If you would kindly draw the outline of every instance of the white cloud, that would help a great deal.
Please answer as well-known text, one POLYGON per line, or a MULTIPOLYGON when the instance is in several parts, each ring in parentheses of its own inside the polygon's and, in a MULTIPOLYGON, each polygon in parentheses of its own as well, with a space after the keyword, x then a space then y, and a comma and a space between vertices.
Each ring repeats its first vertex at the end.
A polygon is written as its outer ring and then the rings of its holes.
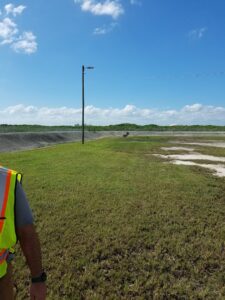
POLYGON ((7 15, 12 14, 14 17, 18 15, 22 14, 22 13, 26 7, 26 6, 21 5, 17 6, 14 6, 14 4, 10 3, 6 5, 5 6, 4 8, 7 15))
POLYGON ((18 53, 31 54, 36 52, 37 50, 37 45, 36 36, 30 31, 20 31, 14 19, 18 15, 22 14, 24 10, 26 7, 22 5, 16 6, 12 5, 14 4, 8 3, 10 4, 5 5, 4 9, 5 13, 0 13, 0 46, 6 45, 10 45, 10 48, 14 50, 14 51, 18 53))
POLYGON ((0 44, 2 44, 2 45, 11 43, 14 39, 16 34, 18 33, 18 29, 16 24, 9 18, 5 18, 2 20, 0 20, 0 44))
POLYGON ((37 47, 36 36, 31 32, 23 32, 23 33, 11 46, 14 51, 18 53, 22 53, 31 54, 36 52, 37 51, 37 47))
POLYGON ((201 104, 197 103, 192 105, 187 105, 181 110, 184 112, 188 112, 192 113, 197 112, 199 112, 205 107, 201 104))
POLYGON ((99 15, 97 16, 106 15, 111 16, 112 18, 116 19, 125 12, 122 5, 119 0, 106 0, 103 2, 92 0, 74 0, 74 1, 76 4, 80 4, 82 11, 91 13, 94 15, 99 15))
MULTIPOLYGON (((121 123, 152 124, 164 125, 177 124, 185 124, 189 125, 194 124, 203 124, 225 125, 225 107, 210 106, 199 104, 187 105, 179 110, 163 110, 147 108, 140 108, 129 104, 122 108, 101 108, 90 105, 85 107, 85 122, 88 124, 116 124, 121 123)), ((81 108, 77 108, 61 107, 57 108, 43 107, 27 106, 21 104, 13 106, 10 106, 4 109, 0 110, 0 117, 1 123, 14 124, 32 124, 55 125, 72 125, 77 123, 81 123, 81 108)))
POLYGON ((104 25, 100 27, 95 28, 93 32, 94 35, 104 35, 111 32, 118 24, 114 22, 112 23, 108 26, 104 25))
POLYGON ((188 35, 189 37, 189 38, 197 40, 201 39, 204 35, 206 33, 207 29, 206 27, 202 27, 202 28, 191 30, 188 35))

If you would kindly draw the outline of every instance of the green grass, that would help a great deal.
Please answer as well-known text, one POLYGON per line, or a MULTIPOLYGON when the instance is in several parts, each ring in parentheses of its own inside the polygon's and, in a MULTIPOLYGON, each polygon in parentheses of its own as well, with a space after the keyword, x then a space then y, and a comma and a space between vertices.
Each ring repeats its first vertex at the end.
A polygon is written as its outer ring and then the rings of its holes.
MULTIPOLYGON (((6 154, 1 154, 1 164, 22 171, 24 175, 24 187, 30 200, 42 244, 44 265, 48 275, 48 299, 214 299, 225 299, 225 190, 224 179, 213 177, 209 171, 200 168, 171 165, 148 154, 161 152, 160 146, 168 146, 168 142, 176 139, 167 137, 126 138, 106 139, 89 142, 82 146, 78 143, 54 146, 50 148, 6 154)), ((29 283, 29 273, 18 247, 18 254, 15 263, 15 277, 19 287, 19 299, 27 299, 27 287, 29 283)), ((225 154, 225 149, 218 149, 219 156, 225 154)), ((216 155, 216 148, 212 154, 216 155)))

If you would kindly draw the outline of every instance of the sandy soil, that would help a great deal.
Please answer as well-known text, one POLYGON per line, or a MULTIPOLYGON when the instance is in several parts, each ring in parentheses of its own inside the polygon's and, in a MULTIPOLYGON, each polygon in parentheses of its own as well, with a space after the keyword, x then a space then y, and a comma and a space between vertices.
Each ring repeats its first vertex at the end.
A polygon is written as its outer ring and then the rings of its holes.
POLYGON ((180 150, 193 152, 194 150, 194 148, 184 147, 161 147, 162 150, 171 151, 179 151, 180 150))
POLYGON ((225 142, 178 142, 174 141, 174 143, 178 144, 191 145, 196 145, 203 146, 214 147, 225 148, 225 142))
MULTIPOLYGON (((160 149, 168 151, 174 151, 179 150, 188 151, 191 153, 185 154, 172 154, 168 155, 156 154, 153 155, 166 159, 171 159, 170 163, 178 165, 194 166, 198 166, 204 168, 208 168, 206 169, 212 170, 214 175, 220 177, 225 177, 225 165, 219 164, 215 164, 197 163, 192 160, 201 160, 213 162, 225 162, 225 157, 218 157, 210 155, 204 155, 200 153, 196 152, 194 152, 195 148, 183 147, 163 147, 160 149)), ((217 147, 225 148, 225 143, 221 142, 220 143, 213 141, 209 141, 211 142, 201 143, 190 143, 182 142, 178 144, 191 145, 217 147)), ((178 143, 176 142, 174 141, 174 143, 178 143)))
POLYGON ((225 162, 225 157, 218 157, 210 155, 205 155, 195 152, 197 153, 187 154, 182 154, 178 155, 178 154, 167 155, 155 154, 155 156, 157 156, 168 159, 179 160, 205 160, 212 161, 225 162))
POLYGON ((225 165, 204 164, 194 163, 196 162, 186 161, 176 160, 171 162, 174 164, 179 165, 180 165, 197 166, 209 169, 213 171, 214 171, 214 175, 218 176, 219 177, 225 177, 225 165))

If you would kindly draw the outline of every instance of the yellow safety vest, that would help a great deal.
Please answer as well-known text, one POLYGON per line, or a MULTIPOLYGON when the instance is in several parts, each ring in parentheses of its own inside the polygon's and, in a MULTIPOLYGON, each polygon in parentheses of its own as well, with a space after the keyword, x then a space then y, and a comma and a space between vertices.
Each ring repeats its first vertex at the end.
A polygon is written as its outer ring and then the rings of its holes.
POLYGON ((17 240, 16 232, 15 227, 15 199, 16 185, 17 181, 21 182, 21 178, 22 178, 21 174, 20 174, 15 171, 0 166, 0 278, 6 274, 7 270, 7 265, 6 260, 9 253, 12 247, 16 244, 17 240))

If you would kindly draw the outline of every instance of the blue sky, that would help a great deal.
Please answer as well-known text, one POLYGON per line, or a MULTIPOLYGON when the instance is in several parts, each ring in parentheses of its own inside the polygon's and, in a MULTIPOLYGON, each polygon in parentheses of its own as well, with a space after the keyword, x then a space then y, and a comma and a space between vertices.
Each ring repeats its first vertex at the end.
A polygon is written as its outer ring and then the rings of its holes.
POLYGON ((30 1, 23 0, 19 1, 0 1, 0 123, 18 123, 69 124, 80 123, 81 91, 81 64, 96 66, 95 70, 86 72, 86 123, 103 124, 126 122, 166 124, 214 124, 225 125, 225 38, 225 0, 219 0, 116 0, 66 0, 30 1))

